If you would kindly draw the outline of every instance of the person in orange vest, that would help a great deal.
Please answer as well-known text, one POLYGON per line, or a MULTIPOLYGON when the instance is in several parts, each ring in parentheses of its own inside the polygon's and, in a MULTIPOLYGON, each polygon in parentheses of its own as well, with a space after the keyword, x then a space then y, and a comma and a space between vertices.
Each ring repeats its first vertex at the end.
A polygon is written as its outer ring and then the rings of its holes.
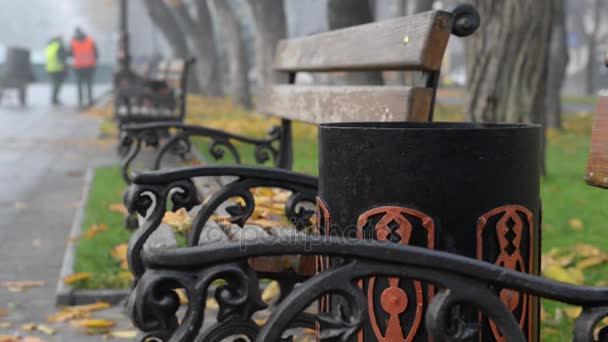
POLYGON ((84 88, 86 88, 86 105, 91 106, 93 103, 93 80, 98 57, 98 51, 95 43, 93 39, 85 34, 82 29, 76 28, 74 36, 71 42, 71 46, 72 66, 76 75, 78 92, 78 101, 80 107, 83 107, 84 103, 84 88))

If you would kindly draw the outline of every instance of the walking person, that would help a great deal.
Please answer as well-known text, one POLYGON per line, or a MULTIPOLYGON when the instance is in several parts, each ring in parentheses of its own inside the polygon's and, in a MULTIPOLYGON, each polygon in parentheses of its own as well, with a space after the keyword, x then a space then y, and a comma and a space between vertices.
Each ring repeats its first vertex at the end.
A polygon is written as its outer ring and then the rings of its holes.
POLYGON ((76 28, 74 36, 71 42, 71 48, 72 64, 75 74, 77 82, 79 107, 91 106, 93 103, 93 82, 96 65, 97 65, 98 53, 96 45, 93 39, 85 34, 80 28, 76 28), (86 91, 86 100, 85 97, 85 89, 86 91))
POLYGON ((59 98, 61 88, 67 73, 66 61, 67 55, 61 36, 57 36, 50 40, 45 50, 46 64, 46 71, 50 78, 52 87, 51 98, 51 104, 56 105, 61 105, 62 103, 59 98))

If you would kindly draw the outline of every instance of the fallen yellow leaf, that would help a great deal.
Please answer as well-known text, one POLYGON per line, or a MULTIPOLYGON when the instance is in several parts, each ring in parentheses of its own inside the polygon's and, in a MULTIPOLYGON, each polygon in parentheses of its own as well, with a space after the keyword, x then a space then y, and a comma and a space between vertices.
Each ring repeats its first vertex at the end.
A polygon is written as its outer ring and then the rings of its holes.
POLYGON ((7 282, 2 282, 0 283, 0 287, 5 287, 11 289, 17 289, 21 290, 30 288, 41 287, 45 286, 45 282, 43 281, 5 281, 7 282))
POLYGON ((137 336, 137 331, 133 330, 113 330, 115 331, 111 331, 108 333, 108 337, 120 339, 133 339, 137 336))
POLYGON ((107 224, 100 224, 98 225, 96 224, 92 226, 83 234, 85 238, 90 239, 92 238, 100 232, 107 230, 108 226, 107 224))
POLYGON ((76 273, 63 278, 63 282, 68 285, 72 284, 79 281, 90 279, 93 275, 90 273, 82 272, 80 273, 76 273))
POLYGON ((174 291, 177 295, 179 299, 181 305, 185 305, 189 303, 189 300, 184 289, 175 289, 174 291))
POLYGON ((46 341, 40 338, 33 336, 25 336, 22 341, 23 342, 46 342, 46 341))
POLYGON ((552 264, 547 266, 542 272, 547 278, 552 279, 558 281, 580 285, 584 284, 584 276, 581 270, 576 268, 563 268, 556 264, 552 264))
POLYGON ((608 259, 606 256, 602 256, 598 257, 591 257, 584 260, 578 263, 576 267, 582 270, 595 266, 605 263, 608 259))
POLYGON ((127 215, 128 213, 128 211, 124 204, 120 203, 112 203, 114 204, 110 204, 109 209, 110 211, 118 213, 123 215, 127 215))
POLYGON ((192 224, 193 219, 189 216, 187 212, 184 208, 180 208, 177 212, 169 212, 171 211, 166 212, 163 218, 162 222, 172 227, 178 231, 185 231, 189 230, 192 224))
POLYGON ((576 251, 577 255, 584 258, 589 257, 599 256, 603 253, 601 251, 598 247, 588 244, 578 244, 574 246, 574 250, 576 251))
POLYGON ((262 300, 267 303, 276 298, 280 295, 280 287, 277 281, 272 281, 264 290, 262 293, 262 300))
POLYGON ((47 321, 51 323, 65 322, 77 318, 81 319, 90 317, 90 312, 104 310, 109 308, 112 306, 106 302, 96 302, 98 303, 77 306, 63 307, 61 311, 54 314, 48 317, 47 321))
POLYGON ((206 301, 206 308, 213 309, 217 309, 220 307, 215 299, 216 298, 208 298, 206 301))
POLYGON ((570 228, 576 231, 579 231, 584 229, 584 226, 583 221, 577 218, 573 218, 568 221, 570 228))
POLYGON ((124 261, 127 259, 127 255, 128 247, 127 243, 123 243, 116 246, 112 249, 111 254, 114 259, 120 262, 124 261))
POLYGON ((8 311, 4 309, 0 309, 0 317, 5 316, 9 315, 8 314, 8 311))
POLYGON ((36 329, 36 325, 32 323, 21 324, 20 329, 23 331, 30 332, 35 330, 36 329))
POLYGON ((582 310, 582 308, 580 307, 574 307, 570 306, 563 309, 563 311, 568 318, 573 320, 577 318, 581 314, 582 310))
POLYGON ((43 334, 51 336, 55 334, 56 330, 56 329, 53 328, 46 325, 43 325, 41 324, 37 326, 37 330, 43 333, 43 334))
POLYGON ((0 342, 20 342, 19 338, 12 336, 0 335, 0 342))
POLYGON ((89 328, 108 328, 112 327, 116 324, 114 321, 103 319, 85 319, 83 320, 74 320, 70 322, 70 324, 76 327, 89 328))

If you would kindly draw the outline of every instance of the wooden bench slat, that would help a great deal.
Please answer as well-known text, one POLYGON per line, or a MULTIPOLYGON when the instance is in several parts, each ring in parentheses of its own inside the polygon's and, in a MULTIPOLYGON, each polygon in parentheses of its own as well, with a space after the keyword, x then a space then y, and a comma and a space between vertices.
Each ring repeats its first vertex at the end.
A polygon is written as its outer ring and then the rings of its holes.
POLYGON ((430 109, 433 90, 429 88, 417 88, 397 86, 309 86, 275 85, 267 88, 264 92, 258 105, 258 110, 262 113, 277 116, 288 119, 316 124, 339 122, 391 121, 409 121, 414 122, 427 121, 430 109))
POLYGON ((312 36, 281 41, 278 46, 274 64, 276 70, 285 72, 306 71, 388 70, 440 70, 442 59, 452 30, 453 16, 450 12, 432 11, 410 16, 323 33, 312 36))

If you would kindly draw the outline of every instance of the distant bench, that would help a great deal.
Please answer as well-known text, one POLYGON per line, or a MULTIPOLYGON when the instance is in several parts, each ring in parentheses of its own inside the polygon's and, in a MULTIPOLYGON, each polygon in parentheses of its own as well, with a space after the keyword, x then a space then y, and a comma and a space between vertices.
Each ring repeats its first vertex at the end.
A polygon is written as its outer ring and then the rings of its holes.
POLYGON ((115 118, 120 128, 128 124, 158 122, 183 122, 186 112, 186 102, 189 72, 195 59, 175 59, 173 60, 163 60, 156 62, 149 62, 134 66, 133 69, 136 79, 128 84, 118 84, 115 96, 115 118))

